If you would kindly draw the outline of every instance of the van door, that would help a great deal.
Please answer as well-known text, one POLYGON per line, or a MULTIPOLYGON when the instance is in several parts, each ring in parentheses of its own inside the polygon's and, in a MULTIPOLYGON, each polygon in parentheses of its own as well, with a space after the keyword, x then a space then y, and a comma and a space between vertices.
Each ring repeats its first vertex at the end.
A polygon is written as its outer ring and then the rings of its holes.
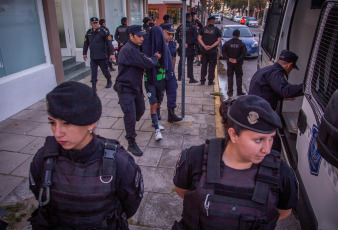
POLYGON ((333 94, 338 88, 338 26, 337 22, 338 8, 338 1, 332 1, 324 3, 312 47, 311 56, 309 60, 305 77, 305 99, 303 101, 301 112, 303 114, 302 120, 297 123, 307 122, 302 130, 298 132, 296 146, 298 157, 298 170, 318 223, 318 229, 337 229, 338 223, 338 169, 324 160, 317 150, 316 137, 318 133, 318 126, 328 103, 333 94))

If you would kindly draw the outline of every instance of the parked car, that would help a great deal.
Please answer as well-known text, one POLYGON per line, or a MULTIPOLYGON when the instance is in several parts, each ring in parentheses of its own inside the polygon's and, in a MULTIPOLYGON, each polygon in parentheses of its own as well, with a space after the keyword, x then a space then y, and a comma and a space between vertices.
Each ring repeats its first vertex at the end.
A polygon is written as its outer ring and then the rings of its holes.
POLYGON ((254 17, 250 17, 246 19, 246 25, 250 27, 250 26, 257 27, 258 27, 258 22, 256 18, 254 17))
POLYGON ((242 17, 240 21, 241 24, 244 25, 246 24, 246 19, 249 17, 242 17))
POLYGON ((234 21, 234 17, 236 16, 232 15, 231 15, 229 19, 230 20, 234 21))
MULTIPOLYGON (((222 45, 223 47, 224 43, 231 39, 232 39, 233 35, 232 34, 234 30, 239 30, 240 32, 240 37, 239 39, 243 41, 245 43, 247 50, 247 56, 245 57, 258 57, 258 43, 254 38, 256 35, 252 33, 252 31, 247 26, 243 25, 224 25, 221 30, 222 32, 222 40, 220 44, 220 50, 222 50, 222 45)), ((221 53, 220 59, 221 58, 223 58, 221 53)))
POLYGON ((231 15, 229 14, 227 14, 226 17, 228 19, 230 19, 231 15))
POLYGON ((241 18, 241 16, 234 16, 234 22, 240 22, 241 18))
POLYGON ((217 19, 215 20, 217 24, 218 22, 220 25, 221 22, 221 18, 220 14, 212 13, 211 16, 213 16, 217 19))

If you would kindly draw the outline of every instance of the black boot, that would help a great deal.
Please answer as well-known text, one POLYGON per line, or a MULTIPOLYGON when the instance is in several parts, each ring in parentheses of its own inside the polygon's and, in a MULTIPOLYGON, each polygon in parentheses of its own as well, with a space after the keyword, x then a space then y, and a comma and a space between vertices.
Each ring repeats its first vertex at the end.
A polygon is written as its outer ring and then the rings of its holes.
POLYGON ((189 83, 197 83, 198 81, 193 78, 190 78, 189 83))
POLYGON ((168 108, 168 122, 173 123, 173 122, 177 122, 182 120, 182 118, 178 117, 174 112, 174 108, 168 108))
POLYGON ((131 152, 133 155, 138 156, 142 156, 143 154, 143 153, 134 140, 134 142, 129 142, 128 140, 128 146, 127 151, 131 152))
POLYGON ((112 84, 112 81, 110 77, 108 80, 107 78, 107 84, 105 88, 111 88, 112 84))
POLYGON ((92 88, 95 93, 97 91, 96 86, 96 82, 92 82, 92 88))

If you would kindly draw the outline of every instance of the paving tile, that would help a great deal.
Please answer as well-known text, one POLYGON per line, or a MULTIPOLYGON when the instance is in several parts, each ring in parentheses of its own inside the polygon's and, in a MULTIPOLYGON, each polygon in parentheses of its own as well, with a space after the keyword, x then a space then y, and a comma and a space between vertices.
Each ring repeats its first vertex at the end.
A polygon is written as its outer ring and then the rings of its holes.
MULTIPOLYGON (((145 120, 141 128, 139 129, 142 131, 154 132, 155 130, 153 126, 152 125, 152 121, 147 119, 148 120, 145 120)), ((159 124, 163 126, 164 128, 164 130, 160 132, 163 134, 164 133, 169 133, 171 128, 171 123, 167 122, 166 121, 166 117, 164 121, 164 117, 161 118, 163 119, 159 121, 159 124)))
POLYGON ((0 185, 6 185, 4 186, 0 186, 0 205, 4 199, 21 183, 24 179, 24 178, 17 177, 5 175, 1 175, 0 173, 0 185))
POLYGON ((118 118, 123 118, 124 116, 124 114, 120 107, 115 107, 108 116, 118 118))
MULTIPOLYGON (((152 137, 152 132, 136 131, 137 136, 136 137, 136 142, 140 148, 140 146, 146 147, 147 146, 148 146, 149 141, 152 137)), ((118 140, 121 144, 122 145, 127 147, 128 145, 128 143, 126 139, 125 140, 125 136, 126 134, 124 130, 121 136, 120 136, 118 140)))
POLYGON ((144 151, 143 156, 140 157, 138 161, 138 165, 146 166, 150 166, 157 167, 158 164, 161 158, 161 157, 163 150, 162 148, 151 148, 149 147, 144 151))
POLYGON ((25 162, 30 156, 31 155, 17 153, 15 152, 11 152, 1 151, 0 154, 0 173, 7 174, 9 174, 19 166, 25 162))
POLYGON ((97 90, 97 95, 100 97, 101 101, 101 103, 104 98, 106 99, 110 99, 109 98, 105 98, 105 96, 109 93, 108 92, 98 91, 97 90))
POLYGON ((123 130, 104 129, 99 128, 95 128, 94 133, 101 136, 106 138, 118 140, 119 138, 123 132, 123 130))
POLYGON ((101 97, 101 99, 100 97, 102 107, 106 106, 111 100, 112 99, 106 98, 101 97))
POLYGON ((108 107, 120 107, 120 105, 118 103, 118 99, 114 98, 116 99, 111 99, 111 101, 105 106, 108 107))
POLYGON ((46 123, 43 123, 41 124, 37 127, 28 133, 28 135, 37 136, 42 137, 53 136, 53 132, 52 132, 50 124, 46 123))
POLYGON ((192 97, 192 102, 190 103, 195 104, 200 104, 209 105, 214 103, 214 99, 210 98, 202 98, 194 97, 193 99, 192 97))
POLYGON ((10 123, 8 126, 1 128, 0 132, 16 134, 26 134, 34 129, 40 125, 42 123, 32 121, 16 120, 12 120, 15 122, 10 123))
POLYGON ((11 119, 7 118, 9 119, 6 119, 0 122, 0 131, 1 133, 1 129, 8 126, 12 123, 16 121, 11 119))
MULTIPOLYGON (((28 189, 29 187, 29 179, 24 179, 18 184, 14 190, 1 201, 1 206, 12 205, 18 203, 24 203, 28 204, 27 207, 31 207, 31 205, 34 205, 36 207, 38 206, 38 202, 37 201, 34 197, 33 193, 28 189)), ((28 222, 25 223, 28 225, 28 222)))
POLYGON ((195 124, 188 122, 177 122, 172 125, 172 128, 170 133, 176 134, 180 134, 185 135, 183 134, 192 135, 199 135, 199 132, 200 124, 195 124))
POLYGON ((118 120, 117 118, 109 117, 103 117, 103 115, 97 123, 96 127, 99 128, 109 128, 118 120))
POLYGON ((46 111, 33 110, 29 110, 25 109, 27 110, 23 110, 16 114, 11 117, 10 118, 10 119, 21 120, 27 120, 39 122, 48 122, 48 115, 46 111))
POLYGON ((132 225, 129 225, 130 230, 163 230, 161 228, 157 228, 147 227, 132 225))
POLYGON ((170 134, 164 133, 162 134, 163 140, 159 141, 154 141, 156 140, 152 137, 148 146, 153 147, 161 148, 176 149, 181 149, 182 144, 183 140, 183 135, 179 134, 170 134))
POLYGON ((19 167, 17 167, 12 173, 11 171, 11 175, 24 177, 28 178, 29 177, 29 173, 30 163, 32 162, 33 158, 33 156, 28 157, 19 167))
POLYGON ((210 124, 201 124, 200 129, 200 137, 204 137, 202 138, 207 139, 215 138, 216 136, 216 128, 214 123, 212 124, 208 123, 210 124))
POLYGON ((20 153, 32 154, 35 155, 40 148, 43 147, 43 146, 45 142, 45 138, 43 137, 37 137, 37 138, 20 151, 20 153))
POLYGON ((162 155, 162 156, 159 163, 159 167, 170 168, 175 168, 177 161, 182 150, 176 150, 164 149, 162 155))
POLYGON ((185 149, 190 147, 193 146, 201 145, 201 144, 205 143, 205 139, 203 137, 197 136, 184 135, 184 140, 182 149, 185 149))
POLYGON ((47 106, 45 101, 38 101, 38 102, 27 108, 27 109, 34 110, 38 110, 45 111, 47 110, 47 106))
POLYGON ((101 117, 105 116, 109 116, 110 112, 111 114, 114 109, 115 108, 110 107, 102 107, 102 112, 101 117))
POLYGON ((10 134, 0 133, 0 150, 10 151, 17 152, 19 151, 36 139, 36 137, 26 135, 10 134))
POLYGON ((158 168, 152 167, 140 166, 142 173, 144 181, 144 187, 145 191, 149 192, 168 193, 172 190, 173 186, 173 176, 174 170, 169 168, 158 168))

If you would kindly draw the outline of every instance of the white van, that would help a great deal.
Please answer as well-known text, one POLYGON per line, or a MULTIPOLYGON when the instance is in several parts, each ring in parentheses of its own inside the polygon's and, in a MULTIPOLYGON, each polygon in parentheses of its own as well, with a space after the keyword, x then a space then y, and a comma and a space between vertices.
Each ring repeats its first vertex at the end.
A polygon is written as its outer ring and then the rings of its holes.
MULTIPOLYGON (((265 26, 261 42, 261 51, 258 61, 258 68, 273 64, 278 58, 282 50, 287 49, 296 53, 299 57, 297 64, 300 70, 293 70, 287 80, 293 84, 304 83, 304 97, 299 97, 294 101, 283 101, 278 108, 278 112, 281 116, 284 128, 280 130, 278 134, 282 142, 282 151, 288 163, 294 170, 299 181, 300 197, 296 211, 303 229, 338 230, 338 152, 337 148, 338 142, 333 143, 333 155, 329 155, 322 150, 318 153, 316 138, 318 134, 318 129, 325 110, 333 94, 338 88, 338 1, 310 0, 269 0, 265 26)), ((338 140, 337 126, 335 130, 324 129, 330 136, 331 140, 338 140)), ((335 111, 335 116, 338 117, 338 105, 335 111)))

